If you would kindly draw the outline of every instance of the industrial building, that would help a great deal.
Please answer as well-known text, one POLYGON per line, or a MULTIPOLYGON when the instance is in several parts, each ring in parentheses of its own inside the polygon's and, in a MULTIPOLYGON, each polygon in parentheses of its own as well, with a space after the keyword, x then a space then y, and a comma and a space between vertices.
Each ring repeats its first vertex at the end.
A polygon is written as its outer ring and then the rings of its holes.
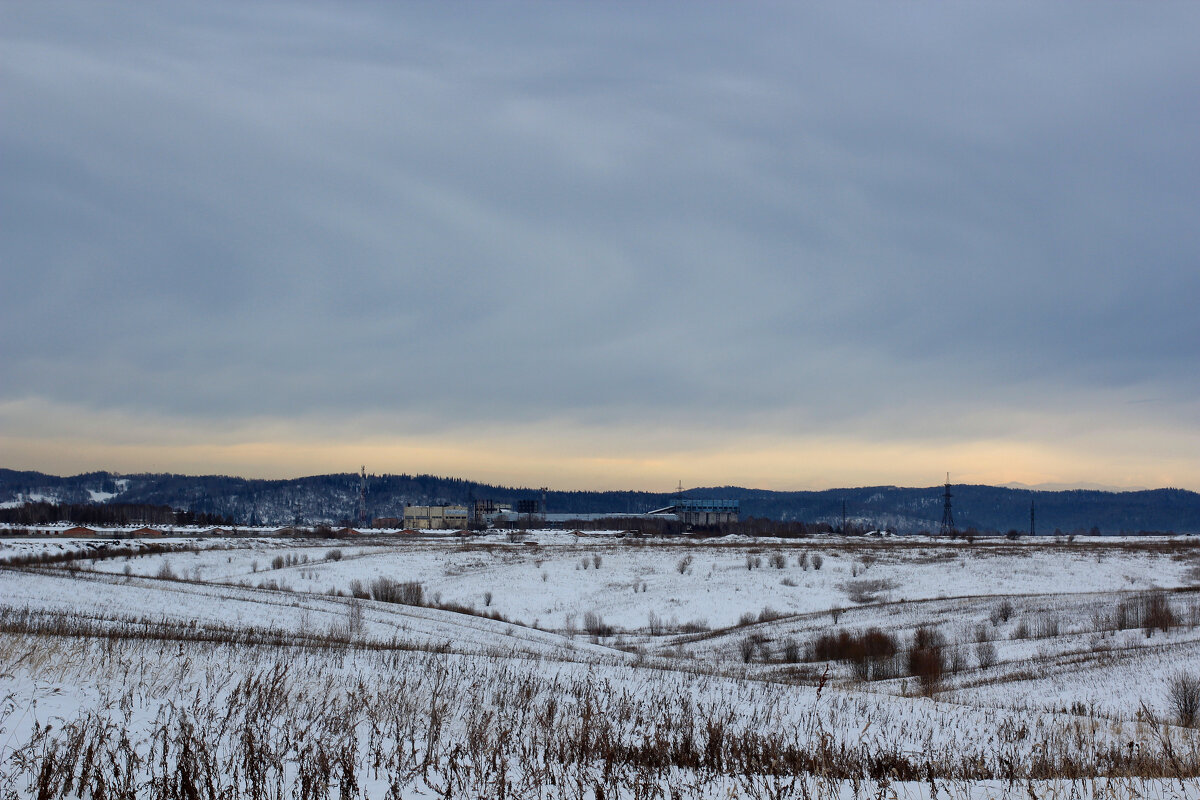
POLYGON ((476 500, 474 506, 474 515, 473 520, 477 525, 490 526, 499 522, 505 522, 514 517, 512 505, 507 503, 498 503, 491 500, 476 500))
POLYGON ((673 505, 650 512, 656 515, 674 515, 686 525, 697 527, 707 527, 739 522, 739 501, 704 498, 688 498, 676 497, 673 505))
POLYGON ((468 525, 468 510, 466 506, 438 505, 434 506, 407 506, 404 511, 404 527, 417 530, 426 529, 441 529, 458 530, 465 529, 468 525))

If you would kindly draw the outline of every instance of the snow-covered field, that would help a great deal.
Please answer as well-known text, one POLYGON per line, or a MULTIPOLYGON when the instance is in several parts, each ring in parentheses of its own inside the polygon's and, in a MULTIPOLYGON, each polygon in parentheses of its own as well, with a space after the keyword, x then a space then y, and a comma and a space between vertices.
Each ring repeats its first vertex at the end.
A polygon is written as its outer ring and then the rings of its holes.
POLYGON ((0 797, 148 796, 177 797, 625 797, 1030 796, 1086 791, 1114 796, 1200 796, 1200 735, 1181 723, 1171 689, 1180 674, 1200 668, 1200 547, 1189 538, 953 541, 820 537, 792 541, 731 539, 667 540, 535 531, 527 536, 380 536, 333 540, 256 537, 176 537, 122 542, 54 537, 0 539, 0 644, 0 797), (828 642, 856 643, 874 628, 893 648, 866 661, 828 642))

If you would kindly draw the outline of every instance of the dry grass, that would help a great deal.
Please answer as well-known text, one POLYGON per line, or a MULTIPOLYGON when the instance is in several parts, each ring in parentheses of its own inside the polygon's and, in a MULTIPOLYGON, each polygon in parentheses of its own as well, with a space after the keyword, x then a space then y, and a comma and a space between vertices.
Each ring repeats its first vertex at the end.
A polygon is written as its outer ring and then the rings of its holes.
POLYGON ((15 797, 155 797, 170 800, 353 796, 407 796, 417 790, 439 796, 542 798, 550 787, 568 788, 567 796, 693 798, 712 797, 711 787, 722 787, 721 796, 834 797, 849 783, 872 796, 896 781, 976 781, 1086 780, 1096 776, 1191 780, 1200 774, 1200 754, 1192 737, 1146 735, 1135 748, 1012 721, 1001 723, 987 743, 929 740, 928 747, 913 749, 886 738, 848 739, 838 731, 843 719, 894 727, 869 700, 817 695, 817 703, 784 725, 761 725, 762 712, 787 702, 784 689, 752 682, 729 685, 717 695, 697 691, 668 672, 642 675, 636 692, 585 669, 563 672, 512 659, 406 651, 358 653, 348 662, 328 651, 262 645, 75 638, 76 646, 44 649, 42 636, 9 635, 0 651, 5 672, 32 666, 65 676, 85 671, 114 678, 115 693, 50 728, 24 729, 0 760, 0 782, 15 797))

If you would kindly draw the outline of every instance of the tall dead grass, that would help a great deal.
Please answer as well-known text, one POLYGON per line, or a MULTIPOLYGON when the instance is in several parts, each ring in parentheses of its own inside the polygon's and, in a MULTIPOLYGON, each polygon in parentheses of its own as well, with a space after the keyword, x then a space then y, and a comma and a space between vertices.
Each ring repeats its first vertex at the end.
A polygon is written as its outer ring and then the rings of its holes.
MULTIPOLYGON (((51 668, 62 677, 88 672, 114 688, 52 726, 30 726, 11 716, 0 723, 16 735, 0 757, 0 782, 15 797, 61 798, 142 797, 188 800, 411 796, 537 798, 548 797, 710 798, 716 786, 726 795, 757 797, 835 797, 847 786, 857 795, 881 793, 893 782, 1020 781, 1103 777, 1187 780, 1200 776, 1200 756, 1193 737, 1174 735, 1166 745, 1151 736, 1129 749, 1124 742, 1007 719, 979 742, 931 735, 942 720, 898 719, 869 699, 817 692, 815 701, 797 708, 789 687, 731 681, 710 692, 703 676, 555 668, 517 659, 411 651, 361 652, 349 659, 329 651, 266 648, 258 645, 79 639, 76 651, 62 650, 51 668), (920 748, 888 736, 858 736, 863 723, 893 732, 905 727, 920 748)), ((20 649, 40 650, 40 636, 22 635, 18 647, 3 648, 0 669, 13 673, 20 649)))

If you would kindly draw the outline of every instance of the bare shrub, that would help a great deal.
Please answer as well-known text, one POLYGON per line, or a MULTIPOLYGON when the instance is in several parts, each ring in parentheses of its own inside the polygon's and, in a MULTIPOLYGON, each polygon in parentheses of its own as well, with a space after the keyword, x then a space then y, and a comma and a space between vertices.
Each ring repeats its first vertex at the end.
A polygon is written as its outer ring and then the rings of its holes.
POLYGON ((811 561, 814 570, 820 570, 822 567, 824 562, 823 558, 820 554, 816 554, 812 556, 811 561))
POLYGON ((605 623, 601 615, 594 611, 589 611, 584 613, 583 624, 584 630, 591 635, 598 638, 613 635, 613 628, 605 623))
POLYGON ((348 633, 352 636, 359 634, 363 631, 364 623, 363 607, 360 599, 356 597, 350 597, 347 602, 347 627, 348 633))
POLYGON ((1021 618, 1009 637, 1012 639, 1025 639, 1030 638, 1030 630, 1027 621, 1021 618))
POLYGON ((592 563, 594 568, 598 570, 601 566, 603 560, 601 554, 592 554, 592 563))
POLYGON ((936 629, 921 625, 914 631, 912 647, 908 653, 907 664, 909 674, 917 679, 924 694, 931 695, 939 688, 945 669, 944 649, 945 645, 944 638, 936 629))
POLYGON ((791 587, 795 587, 799 585, 792 577, 786 577, 781 581, 781 585, 791 587))
POLYGON ((588 569, 590 563, 588 558, 585 555, 581 560, 580 565, 584 571, 588 569))
POLYGON ((990 616, 990 620, 993 625, 998 625, 1003 622, 1008 622, 1011 618, 1014 612, 1013 604, 1008 599, 1004 599, 994 608, 990 616))
POLYGON ((882 593, 896 588, 896 582, 885 579, 864 579, 845 583, 841 587, 847 594, 848 599, 855 603, 864 604, 878 602, 882 593))
POLYGON ((400 582, 384 577, 380 577, 371 582, 370 589, 371 598, 378 601, 415 606, 420 606, 424 604, 424 593, 422 584, 416 581, 400 582))
POLYGON ((361 580, 355 579, 350 582, 349 591, 352 597, 360 599, 370 599, 370 590, 365 586, 361 580))
POLYGON ((339 561, 343 558, 343 553, 341 549, 335 548, 326 552, 325 557, 327 561, 339 561))
POLYGON ((1194 629, 1200 624, 1200 603, 1193 601, 1188 605, 1187 624, 1189 628, 1194 629))
POLYGON ((650 634, 656 636, 663 635, 666 631, 666 622, 653 611, 648 612, 648 629, 650 634))
POLYGON ((283 555, 276 555, 271 562, 271 567, 276 570, 281 569, 285 564, 285 559, 283 555))
POLYGON ((1197 716, 1200 712, 1200 677, 1185 671, 1181 671, 1174 676, 1169 687, 1168 696, 1179 724, 1186 727, 1191 727, 1197 722, 1197 716))
POLYGON ((178 580, 178 576, 174 572, 169 561, 164 560, 156 573, 156 578, 163 580, 178 580))
POLYGON ((679 628, 680 632, 689 634, 702 633, 709 631, 710 627, 709 623, 704 619, 699 618, 681 624, 679 628))
POLYGON ((784 618, 787 614, 777 611, 769 606, 765 606, 759 613, 757 620, 759 623, 768 622, 784 618))
POLYGON ((947 653, 946 664, 948 671, 952 674, 957 674, 963 671, 967 668, 967 663, 968 653, 966 648, 959 645, 946 648, 947 653))
POLYGON ((798 565, 805 571, 807 571, 809 566, 809 555, 807 551, 801 553, 798 559, 798 565))
POLYGON ((1112 628, 1118 630, 1142 628, 1148 638, 1157 629, 1165 633, 1178 623, 1178 619, 1165 593, 1161 592, 1153 592, 1136 598, 1123 600, 1118 603, 1111 621, 1112 628))
POLYGON ((784 641, 782 649, 782 656, 784 661, 788 663, 798 663, 801 659, 801 647, 795 639, 789 638, 784 641))
POLYGON ((772 554, 769 558, 769 563, 771 567, 782 570, 787 566, 787 560, 783 553, 777 553, 772 554))
POLYGON ((1061 627, 1059 617, 1050 613, 1045 613, 1040 615, 1035 619, 1032 631, 1033 638, 1053 638, 1059 636, 1061 627))
POLYGON ((877 628, 872 628, 862 633, 843 631, 837 634, 823 634, 815 640, 812 646, 813 659, 817 661, 841 661, 850 665, 853 673, 859 680, 875 680, 893 677, 895 673, 895 658, 898 651, 898 643, 895 637, 877 628))
POLYGON ((755 638, 751 636, 747 636, 739 641, 739 652, 744 663, 750 663, 753 659, 755 653, 758 648, 758 643, 755 638))
POLYGON ((678 562, 676 565, 676 571, 682 575, 688 571, 694 561, 694 556, 689 554, 678 562))
POLYGON ((988 669, 996 663, 997 659, 997 653, 995 645, 990 641, 984 640, 977 643, 975 649, 977 661, 980 669, 984 670, 988 669))
POLYGON ((755 624, 757 620, 754 612, 744 612, 739 616, 738 626, 743 626, 755 624))
POLYGON ((489 591, 484 593, 484 601, 485 607, 490 607, 493 599, 493 592, 489 591))
POLYGON ((836 625, 843 610, 840 606, 835 605, 830 608, 830 613, 832 622, 836 625))
POLYGON ((1151 636, 1156 628, 1166 634, 1176 622, 1176 616, 1164 592, 1153 592, 1142 599, 1142 625, 1147 637, 1151 636))

